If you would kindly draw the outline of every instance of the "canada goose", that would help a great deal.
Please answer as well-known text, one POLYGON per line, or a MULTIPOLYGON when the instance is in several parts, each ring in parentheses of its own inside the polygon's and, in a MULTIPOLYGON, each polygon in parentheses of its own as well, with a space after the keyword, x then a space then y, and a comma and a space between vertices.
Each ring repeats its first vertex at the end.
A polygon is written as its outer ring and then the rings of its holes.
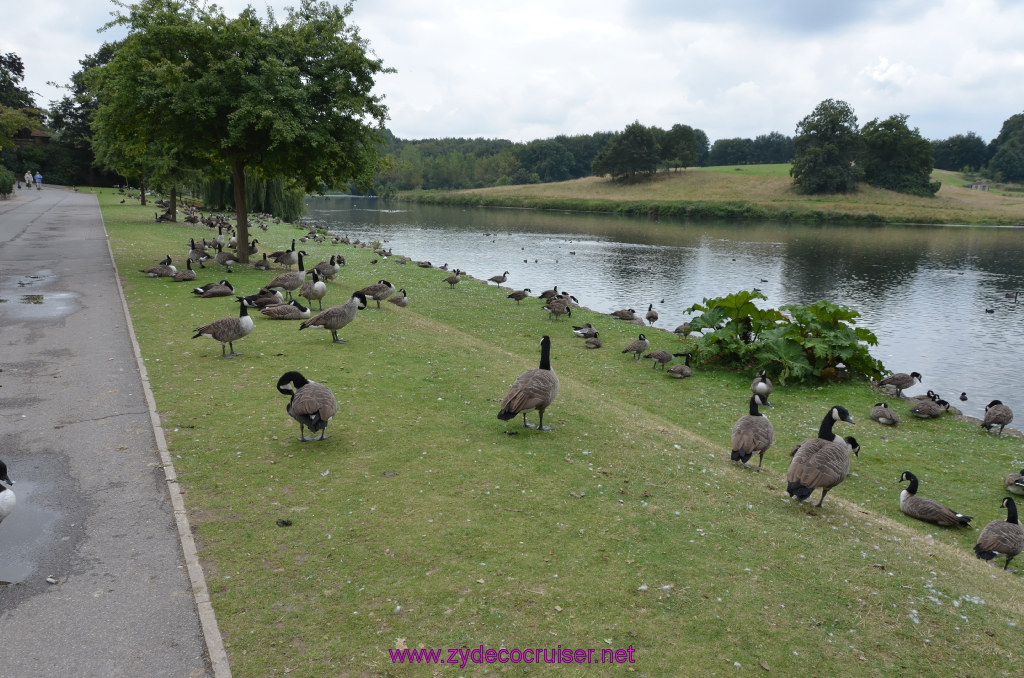
POLYGON ((968 399, 966 392, 962 392, 959 397, 960 400, 963 401, 967 401, 968 399))
POLYGON ((296 244, 296 240, 292 238, 291 249, 280 251, 276 251, 270 254, 269 258, 279 265, 284 265, 290 270, 291 266, 298 262, 297 254, 295 250, 296 244))
POLYGON ((1003 570, 1008 569, 1009 562, 1024 549, 1024 530, 1019 523, 1016 504, 1012 498, 1006 497, 1002 500, 1001 507, 1007 510, 1007 520, 996 520, 989 523, 983 529, 974 548, 977 557, 986 560, 992 560, 998 555, 1004 555, 1006 559, 1003 570))
POLYGON ((548 303, 543 306, 543 309, 549 311, 549 320, 553 316, 556 320, 562 315, 567 315, 571 318, 571 309, 568 298, 556 297, 548 298, 548 303))
POLYGON ((303 266, 303 257, 307 254, 304 251, 296 252, 298 267, 298 271, 290 271, 276 276, 271 282, 266 285, 268 289, 281 291, 286 293, 289 300, 292 298, 292 292, 299 289, 303 284, 305 280, 305 274, 303 266))
POLYGON ((425 268, 431 268, 433 267, 430 261, 419 261, 417 262, 416 262, 418 267, 425 268))
POLYGON ((689 378, 692 374, 692 369, 690 365, 690 361, 692 357, 692 353, 684 353, 685 363, 673 365, 667 369, 667 374, 675 378, 689 378))
POLYGON ((331 437, 326 434, 326 429, 331 419, 338 411, 338 405, 335 397, 329 388, 314 381, 306 379, 302 374, 296 371, 288 371, 277 382, 277 390, 283 394, 291 397, 287 409, 288 414, 300 424, 300 441, 305 442, 315 439, 304 435, 304 428, 308 427, 312 433, 321 432, 318 441, 331 437))
POLYGON ((255 294, 244 297, 235 297, 240 301, 252 308, 262 308, 285 303, 283 296, 279 292, 270 290, 264 287, 255 294))
POLYGON ((346 340, 339 338, 337 332, 351 322, 355 317, 357 311, 366 308, 367 302, 366 296, 361 291, 355 291, 347 304, 332 306, 300 324, 300 331, 311 327, 330 330, 332 335, 333 343, 345 343, 346 340))
POLYGON ((900 510, 905 514, 916 519, 946 527, 968 527, 972 517, 955 512, 937 501, 916 495, 918 488, 918 478, 909 471, 904 471, 897 482, 901 483, 909 481, 909 486, 901 491, 899 500, 900 510))
POLYGON ((1024 469, 1021 469, 1021 471, 1017 473, 1012 473, 1007 476, 1005 480, 1005 486, 1006 490, 1012 493, 1020 495, 1024 495, 1024 469))
POLYGON ((494 276, 488 279, 489 282, 495 282, 499 286, 506 281, 509 274, 509 271, 504 271, 502 275, 494 276))
POLYGON ((1005 426, 1012 422, 1013 418, 1013 414, 1011 409, 999 400, 993 400, 986 406, 984 420, 981 426, 988 430, 997 425, 999 426, 999 434, 1001 435, 1005 426))
POLYGON ((516 300, 518 305, 524 298, 528 297, 531 292, 530 288, 526 288, 522 290, 517 290, 507 295, 507 298, 516 300))
POLYGON ((539 296, 540 299, 549 299, 558 295, 558 289, 556 284, 552 289, 544 290, 539 296))
POLYGON ((395 286, 386 280, 381 279, 376 283, 359 290, 367 297, 376 300, 378 310, 380 307, 380 302, 392 296, 396 290, 395 286))
POLYGON ((313 268, 323 280, 333 280, 337 275, 340 270, 340 266, 337 262, 337 257, 333 254, 328 262, 320 262, 313 268))
POLYGON ((683 357, 686 353, 673 353, 663 350, 651 351, 642 357, 652 359, 653 363, 652 368, 656 370, 659 365, 664 369, 665 365, 676 357, 683 357))
POLYGON ((838 421, 854 422, 847 409, 841 406, 833 406, 826 414, 821 423, 817 437, 805 440, 790 453, 792 457, 787 474, 787 493, 801 501, 808 501, 815 488, 822 488, 821 496, 816 506, 820 507, 828 491, 844 481, 849 473, 851 450, 859 456, 859 449, 854 440, 840 438, 832 432, 833 424, 838 421))
POLYGON ((458 269, 456 269, 453 275, 447 277, 443 280, 450 285, 451 289, 454 289, 456 284, 460 282, 461 278, 460 275, 461 271, 458 269))
POLYGON ((192 293, 202 298, 213 298, 234 295, 234 288, 226 279, 221 281, 208 283, 200 287, 192 289, 192 293))
POLYGON ((891 426, 896 426, 899 422, 899 417, 885 402, 875 403, 870 412, 870 419, 884 425, 891 426))
POLYGON ((250 243, 248 247, 248 255, 252 256, 258 253, 258 249, 257 245, 259 241, 254 238, 250 243))
POLYGON ((190 244, 188 259, 199 263, 201 268, 205 268, 204 264, 205 260, 209 259, 210 257, 209 253, 202 247, 198 247, 195 243, 194 238, 190 238, 189 244, 190 244))
POLYGON ((751 390, 753 393, 762 395, 767 397, 772 393, 773 387, 771 380, 766 375, 766 370, 762 369, 758 373, 756 377, 751 384, 751 390))
POLYGON ((215 257, 216 262, 224 266, 228 273, 232 272, 230 267, 238 262, 237 256, 233 253, 223 251, 223 245, 219 244, 217 246, 217 253, 215 257))
POLYGON ((618 319, 630 321, 634 320, 636 318, 635 314, 635 310, 630 308, 631 309, 622 309, 614 311, 610 315, 618 319))
POLYGON ((739 418, 732 430, 731 439, 731 460, 740 462, 744 468, 749 468, 749 461, 755 451, 759 454, 759 464, 757 470, 762 471, 763 455, 774 442, 774 429, 771 423, 765 415, 759 412, 759 406, 772 407, 765 396, 756 393, 750 397, 749 406, 749 413, 739 418))
POLYGON ((196 274, 191 266, 192 260, 187 258, 186 263, 186 270, 180 270, 175 273, 172 279, 174 282, 193 281, 196 279, 196 274))
POLYGON ((681 335, 686 338, 692 333, 690 322, 685 322, 677 326, 673 331, 673 333, 681 335))
POLYGON ((642 332, 638 338, 632 342, 620 352, 625 353, 633 353, 638 362, 641 358, 641 354, 649 348, 650 343, 642 332))
POLYGON ((326 283, 321 281, 316 269, 311 270, 313 280, 304 281, 298 295, 312 302, 314 300, 318 301, 319 306, 318 310, 322 310, 322 299, 326 296, 327 290, 326 283))
POLYGON ((589 323, 585 323, 581 326, 574 326, 573 333, 577 336, 583 338, 595 337, 598 333, 596 329, 589 323))
POLYGON ((922 376, 917 372, 911 372, 910 374, 902 373, 895 373, 883 379, 879 382, 879 386, 884 387, 892 387, 897 389, 897 396, 902 396, 902 391, 914 385, 915 382, 922 382, 922 376))
POLYGON ((550 426, 543 426, 543 416, 546 409, 555 399, 559 390, 559 381, 550 364, 550 354, 551 340, 546 334, 541 341, 541 357, 539 367, 523 372, 513 384, 502 402, 498 418, 505 421, 512 420, 517 414, 523 414, 523 427, 547 431, 553 430, 550 426), (528 424, 526 420, 526 413, 536 408, 539 415, 539 425, 528 424))
POLYGON ((222 344, 222 357, 233 357, 240 354, 233 352, 233 341, 241 339, 250 333, 254 326, 253 319, 248 316, 248 307, 240 301, 240 311, 239 316, 222 318, 195 329, 196 333, 192 338, 204 336, 214 339, 222 344), (225 356, 225 345, 230 346, 231 353, 225 356))
POLYGON ((919 418, 939 418, 950 405, 933 393, 931 398, 917 399, 914 403, 910 410, 911 414, 919 418))
POLYGON ((309 318, 311 314, 311 309, 301 305, 296 299, 286 303, 266 306, 260 309, 261 314, 272 319, 282 319, 286 320, 303 319, 309 318))
POLYGON ((1018 297, 1020 293, 1018 292, 1015 292, 1011 293, 1006 293, 1004 294, 1004 298, 1008 299, 1012 299, 1014 303, 1016 303, 1018 299, 1018 297))
POLYGON ((150 277, 173 277, 177 272, 177 268, 171 265, 172 260, 169 254, 158 264, 139 271, 150 277))
POLYGON ((658 312, 653 309, 653 304, 649 304, 649 308, 644 317, 651 326, 658 320, 659 316, 658 312))
POLYGON ((9 477, 6 464, 0 459, 0 524, 12 513, 15 507, 16 499, 14 492, 7 486, 15 484, 9 477))
POLYGON ((585 347, 588 349, 594 349, 601 348, 603 345, 602 341, 600 340, 598 332, 595 331, 593 335, 586 337, 585 342, 585 347))
POLYGON ((403 287, 396 295, 388 298, 387 301, 397 306, 402 308, 407 307, 409 302, 406 291, 403 287))

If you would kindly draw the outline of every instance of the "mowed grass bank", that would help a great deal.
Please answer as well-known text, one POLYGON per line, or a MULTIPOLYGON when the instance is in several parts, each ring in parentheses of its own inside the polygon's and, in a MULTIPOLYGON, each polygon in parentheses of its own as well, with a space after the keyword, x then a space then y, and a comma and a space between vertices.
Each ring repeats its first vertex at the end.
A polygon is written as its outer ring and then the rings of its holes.
POLYGON ((653 180, 628 184, 616 183, 607 178, 590 177, 564 182, 496 187, 459 191, 402 192, 401 198, 432 203, 616 212, 652 216, 886 222, 967 225, 1021 225, 1024 221, 1024 193, 982 192, 967 188, 968 181, 958 173, 936 170, 931 179, 943 185, 935 197, 917 197, 863 185, 854 193, 833 195, 804 195, 794 191, 787 164, 696 168, 656 176, 653 180))
MULTIPOLYGON (((674 380, 619 352, 641 329, 585 310, 551 322, 536 299, 517 305, 496 289, 467 279, 449 290, 445 272, 381 261, 370 250, 305 243, 311 265, 340 251, 348 260, 325 303, 343 303, 353 291, 383 278, 408 291, 409 308, 370 304, 341 334, 348 343, 333 346, 328 333, 257 316, 254 332, 234 345, 244 355, 225 361, 215 341, 190 338, 199 324, 238 313, 234 299, 195 299, 188 284, 148 278, 137 272, 169 253, 183 264, 188 238, 209 235, 207 228, 152 223, 152 209, 119 205, 119 196, 103 194, 105 220, 235 676, 621 675, 628 667, 643 676, 753 673, 839 675, 1017 675, 1024 590, 1017 567, 1007 573, 973 557, 979 527, 1001 516, 1002 477, 1024 466, 1021 439, 996 437, 962 421, 912 421, 906 402, 894 405, 906 421, 894 430, 876 425, 866 415, 879 395, 866 385, 778 388, 772 399, 777 440, 760 475, 729 462, 729 430, 747 408, 751 376, 698 366, 692 379, 674 380), (859 423, 836 430, 856 435, 863 448, 851 478, 829 495, 822 510, 792 503, 784 494, 788 451, 814 433, 830 404, 845 404, 859 423), (394 665, 389 648, 478 648, 635 648, 633 665, 482 664, 467 666, 394 665), (563 388, 544 420, 556 429, 546 434, 495 419, 500 401, 521 371, 536 367, 541 335, 552 336, 552 361, 563 388), (325 442, 303 444, 274 384, 293 368, 332 388, 341 406, 325 442), (948 531, 909 520, 898 512, 899 473, 910 469, 921 478, 921 492, 975 516, 976 529, 948 531), (599 328, 606 348, 587 352, 569 328, 587 320, 599 328)), ((209 263, 196 284, 227 278, 243 293, 252 293, 274 275, 240 267, 232 275, 209 263)), ((257 235, 264 250, 284 249, 301 230, 275 224, 257 235)), ((683 350, 676 335, 645 329, 655 348, 683 350)), ((471 271, 481 279, 499 272, 471 271)))

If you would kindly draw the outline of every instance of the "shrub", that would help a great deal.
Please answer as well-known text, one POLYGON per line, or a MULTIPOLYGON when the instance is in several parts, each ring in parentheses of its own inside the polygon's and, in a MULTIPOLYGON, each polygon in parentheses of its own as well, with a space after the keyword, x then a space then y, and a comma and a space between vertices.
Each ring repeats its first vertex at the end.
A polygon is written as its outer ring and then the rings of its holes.
POLYGON ((8 199, 13 192, 15 181, 15 175, 5 167, 0 166, 0 198, 8 199))

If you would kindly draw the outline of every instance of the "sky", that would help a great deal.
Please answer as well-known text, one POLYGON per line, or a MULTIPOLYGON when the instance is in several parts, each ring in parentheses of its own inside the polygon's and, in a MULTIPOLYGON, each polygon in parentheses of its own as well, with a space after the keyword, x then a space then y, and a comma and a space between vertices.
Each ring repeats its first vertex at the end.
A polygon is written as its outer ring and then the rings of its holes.
MULTIPOLYGON (((973 131, 987 141, 995 137, 1005 119, 1024 110, 1024 0, 856 0, 836 3, 819 0, 714 0, 708 3, 666 0, 356 0, 351 18, 375 55, 397 72, 379 76, 376 89, 389 109, 388 128, 401 139, 480 137, 521 141, 622 129, 634 121, 667 129, 678 122, 704 130, 710 139, 755 136, 775 131, 793 136, 797 123, 827 98, 849 102, 861 124, 903 113, 925 138, 940 139, 973 131)), ((24 86, 36 93, 36 103, 46 106, 63 94, 48 83, 67 84, 84 56, 124 34, 115 29, 99 32, 115 6, 105 0, 37 0, 16 11, 9 7, 0 24, 0 53, 16 52, 26 67, 24 86)), ((249 4, 263 16, 269 6, 280 22, 298 1, 226 0, 217 4, 233 17, 249 4)))

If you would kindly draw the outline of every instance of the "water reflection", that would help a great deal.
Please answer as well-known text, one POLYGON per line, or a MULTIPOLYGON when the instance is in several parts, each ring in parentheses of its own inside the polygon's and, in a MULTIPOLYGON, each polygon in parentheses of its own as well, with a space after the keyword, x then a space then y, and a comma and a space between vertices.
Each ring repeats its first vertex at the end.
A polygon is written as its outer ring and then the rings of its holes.
POLYGON ((1004 293, 1024 289, 1024 233, 1019 229, 720 222, 653 222, 636 218, 512 209, 453 208, 410 204, 385 204, 359 197, 310 198, 309 215, 354 238, 383 241, 397 253, 463 269, 482 280, 509 270, 506 286, 542 290, 556 285, 578 297, 584 305, 605 313, 622 307, 645 311, 651 302, 661 315, 658 326, 670 330, 688 318, 683 311, 696 301, 758 287, 774 308, 788 303, 809 304, 824 298, 862 313, 860 324, 874 331, 881 343, 871 351, 893 371, 921 371, 925 382, 907 392, 911 395, 932 388, 952 401, 963 390, 971 399, 958 405, 968 414, 980 416, 987 401, 997 397, 1024 414, 1024 389, 1019 361, 1024 304, 1004 299, 1004 293))

